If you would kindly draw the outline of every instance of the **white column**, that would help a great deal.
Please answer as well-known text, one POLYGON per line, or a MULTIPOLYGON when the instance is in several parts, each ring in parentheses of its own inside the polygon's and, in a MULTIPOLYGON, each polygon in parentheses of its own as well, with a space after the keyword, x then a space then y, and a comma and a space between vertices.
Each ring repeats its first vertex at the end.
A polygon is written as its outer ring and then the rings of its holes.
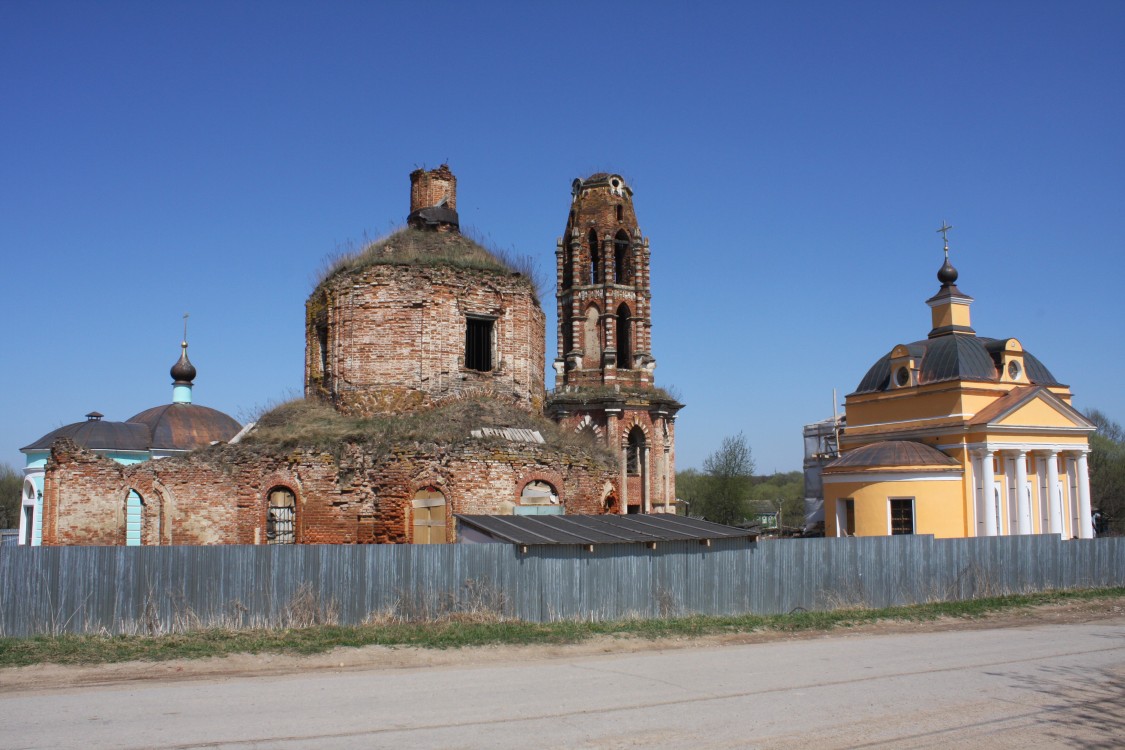
POLYGON ((1092 514, 1088 470, 1087 452, 1083 451, 1077 455, 1077 472, 1079 515, 1079 528, 1080 538, 1085 539, 1093 538, 1094 534, 1092 519, 1092 514))
POLYGON ((1058 483, 1058 455, 1057 451, 1052 450, 1047 452, 1046 464, 1047 468, 1049 527, 1049 533, 1062 535, 1061 500, 1058 483))
POLYGON ((982 497, 985 516, 984 521, 986 536, 997 536, 997 509, 995 493, 995 482, 993 466, 994 451, 985 449, 981 454, 982 476, 982 497))
POLYGON ((1016 468, 1015 489, 1018 501, 1018 531, 1020 535, 1030 534, 1032 529, 1030 504, 1026 489, 1027 481, 1027 470, 1026 465, 1027 451, 1018 449, 1015 460, 1016 468))

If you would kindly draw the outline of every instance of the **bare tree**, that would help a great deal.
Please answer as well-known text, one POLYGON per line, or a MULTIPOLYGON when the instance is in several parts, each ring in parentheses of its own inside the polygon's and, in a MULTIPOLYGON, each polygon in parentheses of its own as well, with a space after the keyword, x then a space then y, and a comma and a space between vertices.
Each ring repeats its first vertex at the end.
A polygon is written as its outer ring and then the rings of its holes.
POLYGON ((748 512, 748 502, 751 491, 754 466, 750 447, 741 431, 738 435, 724 438, 719 448, 706 459, 703 466, 706 480, 698 508, 692 509, 708 520, 718 523, 733 524, 745 519, 748 512))

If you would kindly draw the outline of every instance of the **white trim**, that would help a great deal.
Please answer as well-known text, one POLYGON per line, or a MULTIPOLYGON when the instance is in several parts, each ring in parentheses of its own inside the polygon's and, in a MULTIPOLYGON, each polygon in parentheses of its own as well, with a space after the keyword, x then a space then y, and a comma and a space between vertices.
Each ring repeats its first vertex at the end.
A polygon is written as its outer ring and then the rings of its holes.
POLYGON ((911 505, 911 534, 917 534, 916 499, 914 496, 888 496, 886 505, 887 521, 886 532, 887 536, 893 536, 892 516, 891 511, 892 502, 898 500, 909 500, 911 505))
POLYGON ((963 470, 955 470, 941 474, 914 472, 884 472, 833 474, 822 474, 822 481, 826 484, 830 484, 861 481, 862 482, 925 481, 937 481, 960 482, 963 477, 963 470))
MULTIPOLYGON (((954 413, 935 417, 910 419, 875 423, 868 423, 848 425, 849 428, 856 428, 881 427, 891 425, 913 423, 967 417, 973 417, 976 413, 954 413)), ((909 386, 896 387, 896 390, 908 388, 909 386)), ((957 428, 961 425, 955 425, 957 428)))
POLYGON ((975 451, 987 450, 995 452, 1004 451, 1044 452, 1051 451, 1062 453, 1089 453, 1091 448, 1085 445, 1051 443, 997 442, 990 441, 983 443, 968 443, 938 444, 934 446, 939 450, 960 449, 975 451))

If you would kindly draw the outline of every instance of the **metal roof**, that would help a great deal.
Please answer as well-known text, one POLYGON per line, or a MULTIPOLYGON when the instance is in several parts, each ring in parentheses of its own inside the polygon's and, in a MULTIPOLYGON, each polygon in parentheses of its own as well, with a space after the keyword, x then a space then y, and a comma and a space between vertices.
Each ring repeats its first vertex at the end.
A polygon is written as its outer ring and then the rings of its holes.
POLYGON ((892 440, 869 444, 848 452, 824 466, 824 472, 843 469, 885 467, 927 467, 942 468, 959 467, 958 462, 935 448, 919 442, 892 440))
POLYGON ((63 437, 71 438, 78 446, 91 450, 114 451, 148 451, 150 439, 149 428, 145 425, 126 422, 111 422, 92 417, 85 421, 64 426, 46 434, 34 442, 20 449, 22 451, 48 451, 56 440, 63 437))
MULTIPOLYGON (((995 339, 962 334, 951 334, 911 343, 907 347, 911 355, 921 360, 920 384, 958 380, 999 382, 998 366, 1006 339, 995 339)), ((888 390, 890 385, 890 352, 881 358, 870 368, 854 393, 859 394, 888 390)), ((1022 354, 1026 374, 1031 383, 1041 385, 1061 385, 1042 363, 1025 349, 1022 354)))
POLYGON ((459 523, 483 532, 498 540, 522 545, 601 544, 671 541, 700 541, 714 539, 756 539, 757 534, 751 531, 672 514, 632 515, 545 515, 541 516, 493 515, 456 515, 459 523))
POLYGON ((127 421, 146 425, 151 434, 151 448, 157 450, 189 450, 207 445, 215 441, 227 442, 241 430, 241 425, 228 415, 212 408, 194 404, 174 403, 151 408, 133 416, 127 421))

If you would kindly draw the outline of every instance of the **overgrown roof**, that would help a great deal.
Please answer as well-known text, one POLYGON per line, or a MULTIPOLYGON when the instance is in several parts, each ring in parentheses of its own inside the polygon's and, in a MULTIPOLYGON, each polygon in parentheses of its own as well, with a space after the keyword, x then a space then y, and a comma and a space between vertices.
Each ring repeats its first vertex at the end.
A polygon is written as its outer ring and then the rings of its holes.
POLYGON ((550 420, 496 400, 482 397, 463 399, 434 408, 411 413, 369 417, 354 417, 343 415, 326 403, 313 399, 296 399, 279 405, 260 417, 255 428, 242 437, 241 443, 252 449, 270 450, 315 449, 335 452, 342 444, 362 445, 377 455, 393 448, 405 448, 414 445, 455 446, 472 442, 510 442, 501 437, 472 438, 471 431, 483 428, 517 428, 539 431, 545 444, 525 444, 532 449, 541 447, 583 453, 597 461, 612 462, 613 458, 605 449, 582 436, 568 432, 550 420))
POLYGON ((449 266, 458 268, 473 269, 506 275, 526 276, 529 284, 534 284, 528 261, 496 248, 490 249, 458 232, 443 232, 405 228, 372 242, 357 252, 344 255, 332 261, 322 275, 322 282, 341 274, 354 273, 375 265, 449 266))

